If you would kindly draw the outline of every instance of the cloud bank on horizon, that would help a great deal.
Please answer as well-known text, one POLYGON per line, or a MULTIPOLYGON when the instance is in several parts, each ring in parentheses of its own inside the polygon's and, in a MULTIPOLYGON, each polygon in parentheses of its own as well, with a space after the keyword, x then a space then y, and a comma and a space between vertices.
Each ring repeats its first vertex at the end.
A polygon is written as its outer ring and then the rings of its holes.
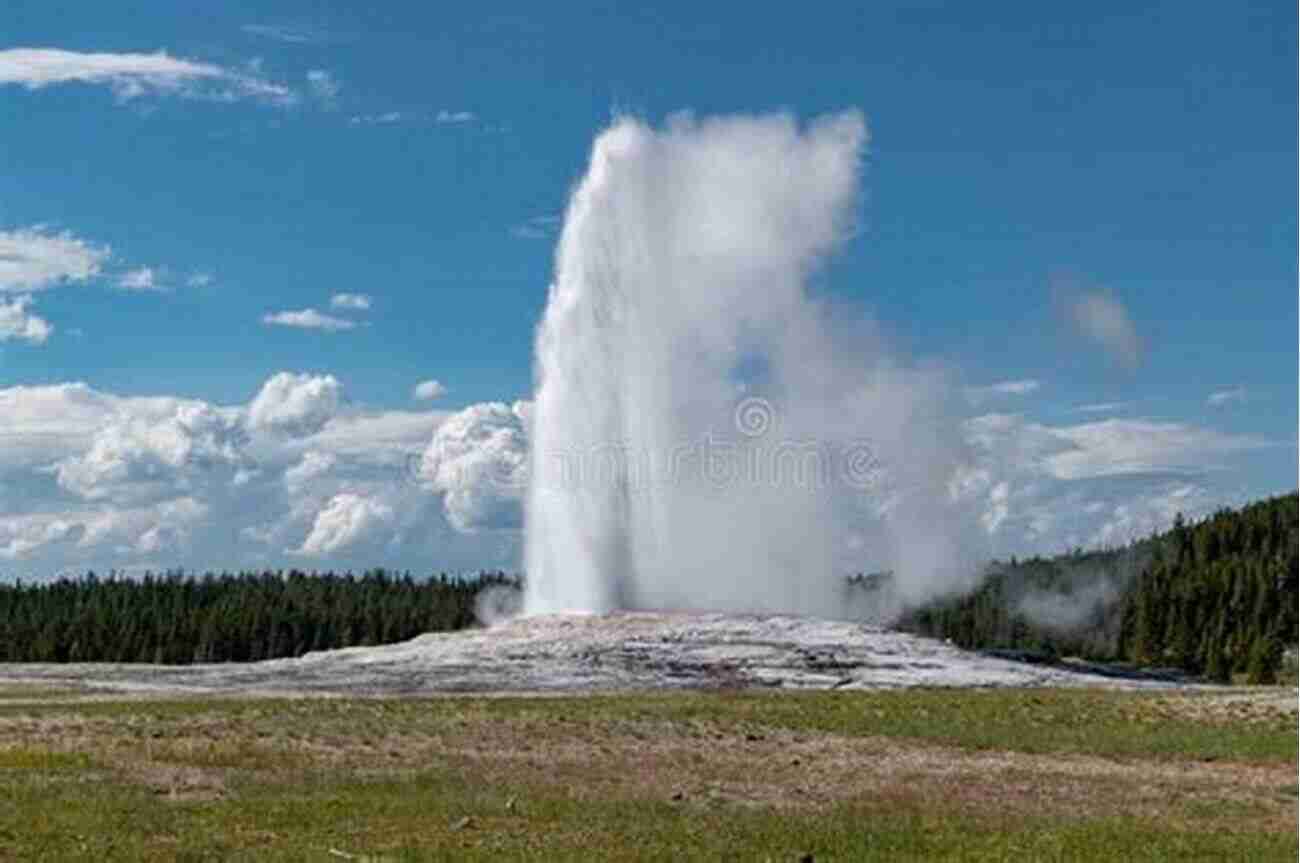
MULTIPOLYGON (((458 410, 372 410, 348 402, 335 375, 283 372, 270 377, 244 404, 218 405, 177 395, 126 398, 78 383, 0 388, 0 574, 45 577, 58 573, 115 569, 398 566, 416 571, 520 566, 523 491, 527 485, 530 404, 476 403, 458 410)), ((1271 443, 1178 423, 1126 418, 1050 426, 1011 412, 973 415, 961 427, 973 458, 953 478, 951 494, 976 503, 992 546, 1003 553, 1054 552, 1077 546, 1119 544, 1168 526, 1177 512, 1198 516, 1240 496, 1226 469, 1236 456, 1271 443)), ((843 549, 871 567, 871 548, 843 549)))

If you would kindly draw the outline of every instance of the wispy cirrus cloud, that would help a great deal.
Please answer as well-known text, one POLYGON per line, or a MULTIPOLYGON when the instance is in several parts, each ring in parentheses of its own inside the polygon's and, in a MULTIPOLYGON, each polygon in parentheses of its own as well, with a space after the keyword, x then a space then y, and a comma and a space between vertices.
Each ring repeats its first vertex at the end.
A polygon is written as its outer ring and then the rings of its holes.
POLYGON ((333 40, 329 33, 317 28, 300 24, 279 24, 253 23, 240 26, 241 31, 249 35, 290 44, 321 44, 333 40))
POLYGON ((373 299, 370 295, 361 293, 336 293, 331 298, 330 304, 331 308, 362 311, 371 309, 373 299))
POLYGON ((358 325, 353 321, 321 313, 315 309, 309 308, 300 310, 289 310, 266 314, 261 319, 263 324, 270 326, 279 326, 302 329, 312 329, 330 332, 344 331, 353 329, 358 325))
POLYGON ((562 218, 556 214, 545 214, 532 217, 524 222, 512 227, 510 231, 511 235, 519 239, 540 240, 547 239, 555 235, 558 230, 562 218))
POLYGON ((465 110, 453 110, 443 109, 431 114, 419 111, 391 111, 351 115, 348 120, 350 126, 381 126, 402 123, 432 123, 439 126, 478 126, 479 117, 476 113, 465 110))
POLYGON ((472 112, 464 110, 453 111, 444 109, 437 112, 434 118, 434 122, 445 125, 449 125, 462 124, 474 122, 477 118, 476 114, 472 112))
POLYGON ((384 113, 352 115, 347 122, 354 126, 390 125, 401 122, 410 116, 400 111, 389 111, 384 113))
POLYGON ((1126 409, 1132 405, 1132 402, 1100 402, 1080 405, 1072 409, 1072 412, 1079 413, 1108 413, 1126 409))
POLYGON ((1249 399, 1249 392, 1243 387, 1238 386, 1213 392, 1206 399, 1207 406, 1215 408, 1222 408, 1231 406, 1235 404, 1243 404, 1249 399))
POLYGON ((994 398, 1026 396, 1038 391, 1042 386, 1037 379, 1018 379, 998 382, 984 386, 966 388, 965 393, 968 400, 973 404, 979 404, 994 398))
POLYGON ((17 85, 32 90, 75 83, 108 86, 122 103, 149 94, 156 94, 227 102, 247 99, 273 105, 289 105, 297 103, 297 94, 287 86, 267 80, 255 74, 205 62, 172 56, 164 51, 149 53, 78 52, 55 48, 13 48, 0 51, 0 85, 17 85))

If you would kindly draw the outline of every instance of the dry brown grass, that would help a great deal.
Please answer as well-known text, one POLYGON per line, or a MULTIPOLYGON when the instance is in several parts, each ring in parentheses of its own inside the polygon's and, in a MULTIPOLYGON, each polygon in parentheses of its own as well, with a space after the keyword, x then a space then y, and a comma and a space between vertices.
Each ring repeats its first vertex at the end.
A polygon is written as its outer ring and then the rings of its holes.
MULTIPOLYGON (((583 720, 581 707, 511 716, 483 710, 430 710, 427 716, 406 711, 396 722, 381 702, 349 702, 343 713, 313 718, 310 710, 286 716, 272 703, 243 710, 154 715, 147 706, 104 714, 55 711, 0 716, 0 750, 33 748, 86 757, 130 783, 172 802, 221 799, 238 793, 240 781, 290 785, 320 771, 372 778, 398 778, 424 770, 453 768, 493 784, 564 788, 570 798, 670 801, 687 808, 732 805, 807 812, 865 798, 923 807, 936 806, 974 817, 1005 816, 1091 818, 1134 816, 1161 819, 1219 821, 1233 829, 1295 830, 1294 765, 1223 760, 1105 758, 1081 753, 1057 754, 974 750, 894 737, 851 735, 767 727, 752 723, 737 726, 700 718, 683 719, 611 717, 598 721, 583 720)), ((1170 697, 1144 704, 1141 721, 1173 712, 1209 721, 1275 721, 1276 706, 1251 702, 1212 702, 1203 697, 1170 697)))

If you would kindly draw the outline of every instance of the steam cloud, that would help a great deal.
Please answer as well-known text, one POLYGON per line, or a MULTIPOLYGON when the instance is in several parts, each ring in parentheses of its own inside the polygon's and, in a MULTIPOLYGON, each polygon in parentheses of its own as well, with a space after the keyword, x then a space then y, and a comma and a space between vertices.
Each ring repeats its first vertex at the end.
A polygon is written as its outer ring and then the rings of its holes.
POLYGON ((872 324, 809 295, 808 278, 850 231, 866 131, 862 116, 853 111, 817 119, 803 128, 789 115, 709 119, 675 116, 662 130, 624 118, 596 138, 588 172, 572 196, 558 250, 556 275, 538 334, 526 517, 526 610, 530 613, 626 608, 782 612, 841 617, 859 613, 846 605, 843 575, 866 566, 894 570, 896 599, 913 602, 966 583, 983 557, 983 535, 951 485, 967 456, 952 413, 958 393, 942 371, 910 368, 890 358, 872 324))

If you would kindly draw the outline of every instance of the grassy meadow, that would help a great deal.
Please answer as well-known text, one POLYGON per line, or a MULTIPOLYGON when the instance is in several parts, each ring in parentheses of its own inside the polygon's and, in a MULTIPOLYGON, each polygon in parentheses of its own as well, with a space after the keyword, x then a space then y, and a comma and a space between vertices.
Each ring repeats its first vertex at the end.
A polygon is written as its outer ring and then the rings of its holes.
POLYGON ((933 690, 797 693, 703 692, 551 697, 220 699, 155 700, 13 685, 0 690, 0 860, 854 860, 1297 859, 1297 724, 1293 689, 1142 693, 1092 690, 933 690))

